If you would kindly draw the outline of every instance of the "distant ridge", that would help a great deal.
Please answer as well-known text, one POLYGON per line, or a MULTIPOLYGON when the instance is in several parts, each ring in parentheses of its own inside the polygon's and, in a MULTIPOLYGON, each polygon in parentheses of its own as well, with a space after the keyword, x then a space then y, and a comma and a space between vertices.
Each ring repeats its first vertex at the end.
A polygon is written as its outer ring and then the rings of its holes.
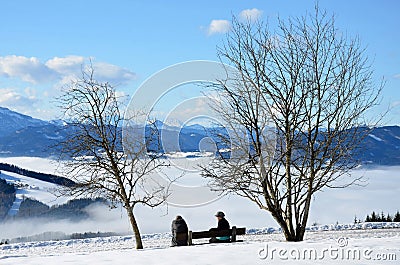
MULTIPOLYGON (((54 147, 68 135, 74 128, 67 123, 61 120, 53 121, 43 121, 0 107, 0 157, 16 157, 21 156, 50 158, 58 155, 56 148, 50 148, 50 146, 54 147)), ((153 126, 146 127, 146 135, 152 138, 148 146, 148 150, 154 152, 163 152, 167 153, 176 152, 213 152, 216 150, 212 139, 216 140, 215 133, 226 134, 226 130, 222 127, 208 128, 198 124, 193 124, 181 127, 166 124, 161 121, 157 120, 153 126)), ((365 165, 390 165, 388 166, 400 165, 400 126, 385 126, 371 129, 360 127, 360 133, 370 133, 363 141, 360 148, 361 152, 355 158, 365 165)), ((122 151, 122 143, 119 147, 122 151)))

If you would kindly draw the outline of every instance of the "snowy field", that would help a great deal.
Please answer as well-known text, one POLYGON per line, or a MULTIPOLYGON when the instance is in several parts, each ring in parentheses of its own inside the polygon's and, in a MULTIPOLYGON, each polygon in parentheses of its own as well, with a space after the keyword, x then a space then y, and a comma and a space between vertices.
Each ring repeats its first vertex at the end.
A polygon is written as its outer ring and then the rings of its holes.
MULTIPOLYGON (((359 224, 355 225, 335 225, 352 223, 355 216, 362 220, 373 211, 394 214, 400 207, 397 198, 400 193, 400 167, 360 169, 353 172, 354 177, 363 176, 366 181, 363 186, 356 186, 345 189, 325 190, 315 195, 313 202, 305 241, 300 243, 286 243, 277 228, 276 223, 269 215, 245 199, 235 196, 228 196, 211 200, 195 196, 190 188, 202 182, 196 171, 192 170, 190 163, 194 161, 183 158, 173 158, 176 167, 168 170, 170 175, 179 175, 179 168, 188 171, 180 180, 183 188, 175 199, 197 203, 196 207, 181 207, 173 206, 151 209, 140 207, 135 210, 144 239, 144 250, 134 250, 135 244, 132 236, 111 237, 79 240, 66 240, 19 243, 0 246, 0 264, 120 264, 284 264, 336 264, 340 262, 346 264, 399 264, 400 256, 400 223, 359 224), (231 225, 246 227, 250 234, 240 237, 244 241, 231 244, 212 244, 175 248, 169 248, 170 238, 169 231, 171 222, 177 214, 182 215, 189 225, 189 229, 195 231, 206 230, 217 225, 214 215, 218 210, 224 210, 231 225), (262 229, 250 229, 253 227, 266 227, 262 229), (310 226, 315 223, 321 225, 310 226)), ((115 232, 129 236, 131 232, 124 210, 120 208, 112 210, 98 205, 87 209, 91 219, 74 223, 63 220, 49 222, 45 220, 9 222, 0 224, 0 239, 34 235, 49 231, 69 233, 98 232, 115 232)), ((39 199, 49 205, 64 203, 68 198, 56 198, 52 192, 55 185, 24 177, 17 174, 3 172, 0 176, 8 181, 19 185, 16 200, 10 215, 15 213, 23 196, 39 199)), ((57 164, 47 159, 20 157, 18 158, 1 158, 0 162, 10 163, 28 169, 53 174, 59 172, 57 164)), ((194 243, 205 243, 199 240, 194 243)))
MULTIPOLYGON (((336 264, 340 263, 347 264, 399 264, 400 256, 400 229, 382 229, 323 231, 307 232, 305 241, 297 243, 289 243, 284 241, 281 234, 276 233, 270 234, 239 236, 244 241, 228 244, 202 244, 184 247, 169 247, 170 238, 169 234, 144 235, 144 250, 134 250, 134 238, 130 236, 58 241, 38 242, 13 244, 0 246, 0 264, 46 265, 51 264, 93 265, 108 264, 143 264, 147 265, 154 264, 233 264, 336 264)), ((205 241, 197 240, 193 243, 201 243, 205 241)))

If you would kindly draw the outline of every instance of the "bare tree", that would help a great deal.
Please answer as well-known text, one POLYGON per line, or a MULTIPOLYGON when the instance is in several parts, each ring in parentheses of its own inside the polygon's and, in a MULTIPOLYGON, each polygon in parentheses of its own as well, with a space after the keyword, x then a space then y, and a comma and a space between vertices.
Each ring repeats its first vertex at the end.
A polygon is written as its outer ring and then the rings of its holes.
POLYGON ((147 156, 147 143, 144 139, 143 127, 126 126, 134 117, 125 118, 121 110, 121 104, 112 85, 94 80, 94 67, 90 66, 82 70, 82 77, 78 80, 71 83, 65 90, 60 100, 63 109, 68 123, 68 131, 72 132, 62 144, 62 153, 67 156, 60 160, 64 165, 65 174, 74 180, 77 184, 67 189, 68 195, 77 196, 104 197, 114 203, 121 203, 126 210, 135 237, 137 250, 143 248, 139 227, 134 212, 135 206, 139 204, 151 207, 155 207, 164 203, 168 193, 168 182, 161 183, 157 178, 152 178, 152 173, 165 164, 158 160, 156 155, 147 156), (125 122, 125 136, 122 137, 122 126, 125 122))
POLYGON ((312 199, 314 194, 322 189, 332 187, 345 187, 355 183, 359 180, 351 177, 351 172, 358 164, 356 157, 361 142, 368 132, 368 128, 364 126, 366 111, 376 105, 383 84, 374 84, 372 80, 373 72, 358 38, 351 39, 337 30, 333 19, 316 7, 315 14, 285 21, 280 20, 276 31, 269 30, 268 25, 262 22, 242 22, 234 18, 232 28, 223 46, 217 48, 221 61, 235 67, 238 71, 227 71, 226 80, 219 80, 214 87, 218 95, 212 106, 221 116, 227 127, 228 134, 220 134, 222 146, 231 145, 229 152, 222 152, 209 167, 203 167, 203 175, 211 179, 211 184, 215 189, 234 193, 249 199, 263 209, 269 211, 282 229, 287 241, 302 241, 304 236, 312 199))

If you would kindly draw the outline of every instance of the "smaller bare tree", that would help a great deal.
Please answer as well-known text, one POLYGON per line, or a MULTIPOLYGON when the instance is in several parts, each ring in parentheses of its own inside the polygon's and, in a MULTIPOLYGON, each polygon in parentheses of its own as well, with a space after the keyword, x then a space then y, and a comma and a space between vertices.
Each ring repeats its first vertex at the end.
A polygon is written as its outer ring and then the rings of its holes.
MULTIPOLYGON (((130 126, 129 124, 135 117, 125 118, 121 111, 121 104, 116 94, 115 88, 107 82, 102 83, 94 79, 94 70, 91 65, 82 71, 82 77, 78 80, 71 83, 65 90, 60 100, 68 126, 69 135, 61 144, 63 157, 59 160, 63 163, 63 173, 77 183, 63 192, 73 196, 104 197, 113 203, 121 203, 126 210, 135 237, 137 250, 143 248, 139 227, 134 211, 135 206, 140 204, 150 207, 155 207, 164 203, 168 194, 168 182, 161 182, 159 178, 155 178, 151 175, 165 164, 159 160, 156 154, 147 156, 147 144, 143 126, 130 126), (122 128, 124 124, 124 137, 122 137, 122 128)), ((140 116, 139 111, 135 114, 140 116)))

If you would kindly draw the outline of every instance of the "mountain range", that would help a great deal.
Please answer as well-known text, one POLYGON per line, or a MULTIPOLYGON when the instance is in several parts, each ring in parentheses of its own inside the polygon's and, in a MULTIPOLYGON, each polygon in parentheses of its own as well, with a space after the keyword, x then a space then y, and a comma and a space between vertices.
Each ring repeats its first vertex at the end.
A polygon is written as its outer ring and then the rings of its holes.
MULTIPOLYGON (((45 121, 15 112, 8 109, 0 107, 0 156, 5 157, 25 156, 38 157, 50 157, 55 155, 55 149, 50 147, 58 144, 56 143, 65 138, 68 131, 68 127, 66 123, 62 121, 45 121)), ((364 164, 381 165, 400 165, 400 126, 384 126, 374 128, 364 140, 362 144, 362 152, 359 158, 364 164)), ((162 137, 162 150, 168 152, 187 152, 214 151, 215 147, 212 136, 207 128, 197 124, 181 127, 172 126, 156 121, 156 127, 162 137)), ((148 149, 160 150, 154 143, 148 149)), ((222 134, 224 128, 218 128, 222 134)), ((147 132, 151 128, 146 128, 147 132)))

